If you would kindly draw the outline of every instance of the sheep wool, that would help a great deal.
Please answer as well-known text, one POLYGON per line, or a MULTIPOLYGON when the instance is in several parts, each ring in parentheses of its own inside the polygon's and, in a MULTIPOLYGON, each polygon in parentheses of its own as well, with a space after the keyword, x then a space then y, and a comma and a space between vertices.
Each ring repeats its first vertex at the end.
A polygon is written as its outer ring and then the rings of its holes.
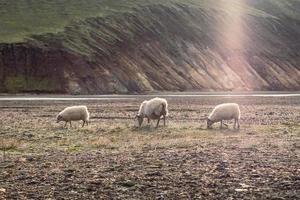
POLYGON ((168 116, 168 104, 166 100, 166 99, 156 97, 148 101, 143 101, 141 105, 140 106, 139 111, 137 116, 139 120, 139 125, 140 127, 143 121, 143 118, 147 118, 149 123, 150 119, 156 119, 158 120, 157 124, 157 128, 161 117, 162 115, 164 120, 164 126, 165 124, 165 117, 168 116))
POLYGON ((86 106, 72 106, 66 108, 58 114, 57 118, 57 122, 64 121, 66 122, 65 127, 68 121, 69 122, 71 127, 71 121, 78 121, 82 120, 83 122, 82 128, 85 124, 85 122, 88 126, 89 118, 89 114, 88 110, 86 106))
POLYGON ((239 105, 235 103, 223 103, 225 104, 221 104, 215 107, 211 113, 208 118, 208 127, 210 127, 213 123, 217 122, 221 122, 221 128, 222 126, 222 120, 230 120, 234 119, 235 121, 234 128, 236 125, 236 121, 238 124, 238 128, 239 126, 240 112, 239 105))

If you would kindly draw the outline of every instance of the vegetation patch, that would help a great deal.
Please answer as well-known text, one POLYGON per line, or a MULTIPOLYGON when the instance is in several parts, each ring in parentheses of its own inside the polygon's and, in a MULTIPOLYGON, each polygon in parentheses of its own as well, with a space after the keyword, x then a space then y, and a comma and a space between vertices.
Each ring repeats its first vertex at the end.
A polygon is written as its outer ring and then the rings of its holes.
POLYGON ((59 88, 58 87, 54 80, 46 78, 41 78, 31 77, 20 75, 13 77, 6 77, 5 81, 4 82, 5 87, 10 93, 25 92, 30 92, 34 91, 41 92, 46 91, 48 92, 55 91, 59 88))

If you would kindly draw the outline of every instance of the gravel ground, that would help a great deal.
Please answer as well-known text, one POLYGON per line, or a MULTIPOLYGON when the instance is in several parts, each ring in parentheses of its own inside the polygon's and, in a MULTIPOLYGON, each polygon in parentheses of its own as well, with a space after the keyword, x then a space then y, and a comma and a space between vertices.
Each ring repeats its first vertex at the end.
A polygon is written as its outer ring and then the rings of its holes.
POLYGON ((145 124, 141 129, 136 128, 133 118, 142 99, 129 100, 91 101, 0 101, 0 150, 7 149, 5 158, 0 156, 0 199, 300 199, 300 97, 294 97, 180 97, 168 98, 170 113, 166 127, 154 128, 155 122, 149 125, 145 124), (242 113, 240 130, 232 130, 233 123, 229 121, 229 128, 220 130, 218 124, 211 130, 206 130, 205 121, 200 119, 207 115, 217 103, 238 102, 242 113), (91 123, 88 127, 80 128, 80 122, 74 122, 72 128, 63 128, 63 124, 55 124, 55 116, 61 109, 71 104, 86 104, 91 112, 91 123))

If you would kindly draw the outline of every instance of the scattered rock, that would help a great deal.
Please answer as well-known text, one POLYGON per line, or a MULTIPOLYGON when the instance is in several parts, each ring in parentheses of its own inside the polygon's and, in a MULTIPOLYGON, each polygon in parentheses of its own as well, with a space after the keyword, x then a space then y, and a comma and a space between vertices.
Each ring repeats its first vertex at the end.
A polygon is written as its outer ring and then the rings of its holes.
POLYGON ((288 134, 289 133, 288 130, 284 130, 283 133, 284 134, 288 134))
POLYGON ((234 190, 237 192, 245 192, 249 190, 246 189, 239 188, 234 190))
POLYGON ((136 183, 130 180, 125 181, 119 182, 118 181, 118 185, 120 185, 124 187, 133 187, 136 183))
POLYGON ((154 171, 156 172, 150 172, 146 173, 146 176, 162 176, 162 173, 158 171, 154 171))
POLYGON ((96 185, 101 185, 103 181, 100 179, 95 179, 87 181, 91 184, 96 185))
POLYGON ((34 134, 29 132, 24 132, 23 135, 25 137, 30 138, 34 137, 34 134))
POLYGON ((285 200, 285 198, 281 197, 273 197, 270 199, 275 200, 285 200))
POLYGON ((243 188, 250 188, 252 186, 242 183, 240 183, 240 186, 243 188))
POLYGON ((22 157, 18 159, 20 160, 18 161, 22 162, 26 162, 28 160, 24 157, 22 157))
POLYGON ((30 162, 33 161, 34 161, 34 160, 33 156, 26 156, 26 160, 30 162))
MULTIPOLYGON (((52 129, 48 128, 34 132, 37 142, 43 142, 42 149, 34 147, 30 151, 20 152, 9 152, 9 161, 0 161, 0 199, 4 196, 8 199, 20 199, 24 198, 39 199, 45 198, 62 199, 87 199, 95 197, 122 199, 154 199, 159 196, 163 199, 270 199, 274 197, 285 199, 297 199, 297 185, 300 179, 297 173, 299 160, 297 152, 300 147, 300 143, 297 125, 283 126, 280 120, 274 117, 260 115, 252 119, 253 113, 252 108, 249 113, 245 113, 246 117, 242 122, 247 125, 239 133, 231 134, 218 134, 219 129, 215 129, 206 136, 206 130, 198 129, 198 125, 188 128, 183 132, 179 128, 171 126, 150 132, 146 128, 132 133, 133 136, 137 135, 137 140, 145 138, 143 131, 149 134, 145 142, 138 149, 129 147, 112 150, 101 150, 95 149, 70 153, 50 145, 51 151, 47 145, 48 139, 47 131, 51 130, 58 133, 64 138, 74 139, 82 129, 70 129, 64 136, 60 129, 52 129), (163 136, 162 143, 168 140, 178 142, 182 140, 198 144, 191 147, 184 146, 180 148, 174 146, 154 150, 153 145, 148 144, 163 136), (270 148, 269 144, 276 146, 278 141, 290 148, 270 148), (265 121, 268 125, 264 127, 259 125, 265 121), (290 135, 282 135, 286 129, 290 135), (274 124, 274 128, 268 126, 274 124)), ((124 136, 120 134, 123 130, 116 129, 115 135, 104 134, 100 136, 107 137, 116 136, 118 141, 124 138, 126 143, 131 141, 131 125, 126 128, 130 134, 124 136)), ((181 113, 174 114, 174 124, 182 122, 181 113)), ((299 118, 292 112, 288 120, 294 123, 299 118)), ((97 130, 95 123, 87 129, 97 130)), ((99 136, 96 131, 88 137, 99 136)), ((23 139, 25 144, 33 140, 23 139)), ((57 141, 55 135, 50 142, 57 141)), ((276 117, 280 110, 275 108, 276 117)), ((198 124, 198 121, 192 121, 187 122, 198 124)), ((115 116, 116 112, 112 113, 110 117, 115 116)), ((195 116, 191 110, 191 117, 195 116)), ((17 132, 13 128, 11 132, 17 132)), ((265 109, 262 113, 269 110, 265 109)))
POLYGON ((300 143, 294 143, 293 146, 294 148, 299 149, 300 149, 300 143))

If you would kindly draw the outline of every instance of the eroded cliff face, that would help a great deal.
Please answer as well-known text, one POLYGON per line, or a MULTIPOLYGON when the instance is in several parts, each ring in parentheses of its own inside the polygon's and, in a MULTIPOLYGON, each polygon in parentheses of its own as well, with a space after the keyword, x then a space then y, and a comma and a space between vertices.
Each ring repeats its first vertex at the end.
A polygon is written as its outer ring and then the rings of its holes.
POLYGON ((1 79, 0 84, 0 90, 6 92, 37 92, 41 91, 54 92, 64 92, 63 87, 60 87, 66 85, 62 75, 64 70, 58 65, 64 62, 63 59, 62 52, 51 49, 44 48, 40 48, 24 43, 18 44, 0 44, 0 75, 1 79))
MULTIPOLYGON (((0 92, 34 92, 57 93, 92 94, 115 93, 141 93, 153 91, 181 91, 190 90, 213 91, 276 90, 300 90, 300 20, 297 15, 287 15, 276 8, 259 1, 249 1, 249 6, 254 6, 254 10, 244 7, 226 12, 215 7, 200 7, 177 3, 171 6, 158 4, 139 7, 131 12, 109 17, 95 17, 72 23, 63 32, 33 36, 23 43, 0 44, 0 92)), ((296 2, 292 7, 300 6, 296 2)))

